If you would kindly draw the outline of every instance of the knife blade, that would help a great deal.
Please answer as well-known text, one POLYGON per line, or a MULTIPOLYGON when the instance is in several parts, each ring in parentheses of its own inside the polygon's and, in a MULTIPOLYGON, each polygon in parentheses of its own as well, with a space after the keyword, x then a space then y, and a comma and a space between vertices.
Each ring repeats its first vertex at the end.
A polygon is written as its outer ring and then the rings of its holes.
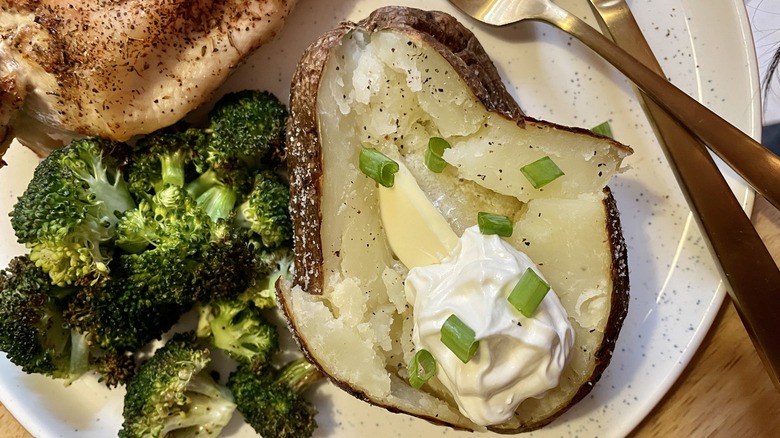
MULTIPOLYGON (((780 270, 731 190, 707 149, 682 126, 651 100, 637 90, 639 98, 677 180, 720 270, 724 284, 751 339, 776 389, 780 391, 780 300, 780 270)), ((606 36, 658 74, 664 75, 662 70, 625 0, 589 0, 592 7, 606 36)))

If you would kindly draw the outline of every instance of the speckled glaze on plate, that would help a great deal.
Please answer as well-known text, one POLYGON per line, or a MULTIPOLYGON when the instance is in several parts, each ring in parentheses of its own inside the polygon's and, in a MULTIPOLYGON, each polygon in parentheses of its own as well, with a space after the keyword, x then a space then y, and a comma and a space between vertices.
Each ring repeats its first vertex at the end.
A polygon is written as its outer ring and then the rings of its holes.
MULTIPOLYGON (((529 116, 588 128, 609 119, 617 139, 632 146, 636 152, 627 161, 628 168, 612 182, 629 248, 632 296, 628 315, 609 369, 588 397, 547 428, 529 436, 625 436, 643 419, 681 373, 709 328, 725 295, 715 268, 671 172, 628 82, 575 40, 544 24, 524 23, 501 28, 486 28, 457 13, 446 1, 301 0, 277 40, 259 50, 225 85, 222 91, 250 88, 268 89, 285 99, 295 64, 306 46, 343 19, 361 19, 378 6, 393 3, 449 11, 473 29, 495 62, 509 87, 529 116)), ((670 80, 753 137, 760 131, 760 109, 756 63, 747 18, 742 1, 657 0, 629 2, 670 80)), ((121 424, 122 389, 109 391, 92 378, 84 378, 68 387, 41 377, 25 375, 4 359, 0 359, 0 399, 33 436, 42 437, 114 437, 121 424)), ((391 414, 354 399, 327 383, 311 394, 319 409, 317 437, 349 437, 398 438, 475 436, 432 425, 407 416, 391 414)), ((0 170, 0 262, 4 267, 10 258, 24 249, 15 243, 7 213, 23 190, 38 159, 16 144, 6 158, 10 166, 0 170)), ((728 170, 724 171, 740 201, 749 212, 754 194, 728 170)), ((593 23, 592 15, 585 0, 559 0, 560 4, 593 23)), ((256 436, 238 417, 226 429, 224 435, 234 437, 256 436)))

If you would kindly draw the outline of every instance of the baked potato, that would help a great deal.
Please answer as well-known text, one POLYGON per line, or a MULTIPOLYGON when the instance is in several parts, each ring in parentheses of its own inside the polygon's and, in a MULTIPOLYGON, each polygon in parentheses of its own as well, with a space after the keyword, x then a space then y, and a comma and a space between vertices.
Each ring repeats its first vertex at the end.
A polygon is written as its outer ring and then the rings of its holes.
POLYGON ((505 88, 494 65, 474 35, 449 14, 402 7, 384 7, 358 23, 346 22, 321 37, 305 51, 292 81, 288 133, 288 167, 291 184, 291 209, 295 230, 295 274, 292 282, 278 281, 277 294, 287 321, 302 350, 334 383, 360 399, 382 407, 460 429, 514 433, 535 430, 551 422, 589 392, 607 366, 627 310, 629 285, 626 251, 615 201, 607 185, 633 150, 615 141, 584 129, 566 127, 526 117, 505 88), (357 158, 364 147, 377 149, 409 170, 428 199, 458 236, 476 223, 478 212, 490 211, 511 218, 515 232, 504 240, 531 257, 556 292, 574 330, 574 344, 558 385, 540 396, 522 401, 509 421, 488 425, 477 424, 461 413, 451 395, 434 378, 419 390, 407 384, 408 365, 416 350, 412 338, 414 307, 405 298, 404 283, 409 270, 395 255, 386 237, 377 200, 378 185, 360 171, 357 158), (565 175, 536 190, 516 169, 543 156, 552 157, 565 175), (431 172, 425 165, 425 145, 433 135, 451 143, 442 156, 449 165, 440 173, 431 172))

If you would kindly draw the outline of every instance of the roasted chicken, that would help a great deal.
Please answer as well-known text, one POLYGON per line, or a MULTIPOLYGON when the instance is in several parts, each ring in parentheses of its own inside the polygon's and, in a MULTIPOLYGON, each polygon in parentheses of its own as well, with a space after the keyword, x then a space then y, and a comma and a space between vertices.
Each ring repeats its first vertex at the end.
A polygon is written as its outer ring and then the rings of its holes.
POLYGON ((249 53, 278 33, 296 0, 0 0, 0 158, 13 138, 37 150, 54 149, 70 138, 81 135, 99 136, 122 141, 173 123, 204 102, 249 53))

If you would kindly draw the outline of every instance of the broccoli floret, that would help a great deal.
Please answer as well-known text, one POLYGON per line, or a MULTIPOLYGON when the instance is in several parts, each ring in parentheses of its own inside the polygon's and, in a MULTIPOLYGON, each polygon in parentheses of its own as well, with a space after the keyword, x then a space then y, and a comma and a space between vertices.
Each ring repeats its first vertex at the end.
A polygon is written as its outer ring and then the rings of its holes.
POLYGON ((141 200, 137 208, 126 212, 117 225, 116 234, 116 245, 130 253, 137 254, 142 252, 150 246, 154 249, 162 247, 167 248, 177 246, 186 247, 189 252, 197 252, 209 239, 212 221, 182 187, 170 185, 166 187, 147 200, 141 200))
POLYGON ((71 327, 66 321, 65 312, 66 301, 72 294, 72 288, 65 289, 52 285, 48 275, 39 268, 26 255, 13 258, 6 270, 0 271, 0 350, 4 351, 11 362, 20 367, 24 372, 42 374, 53 378, 62 379, 69 383, 90 371, 97 371, 106 385, 115 386, 128 378, 133 373, 134 363, 131 357, 124 355, 110 355, 97 348, 92 348, 85 335, 71 327))
POLYGON ((244 90, 224 95, 209 113, 207 131, 210 135, 208 154, 206 158, 207 162, 218 170, 228 168, 246 167, 256 169, 265 163, 271 162, 280 163, 280 159, 283 155, 285 128, 288 112, 284 104, 269 91, 244 90))
POLYGON ((257 307, 266 308, 276 307, 275 284, 279 277, 292 278, 293 261, 292 242, 293 231, 289 210, 289 187, 283 178, 268 169, 257 174, 253 189, 238 209, 236 223, 252 232, 252 239, 256 252, 255 266, 249 286, 243 295, 244 299, 253 301, 257 307))
POLYGON ((161 191, 168 185, 184 186, 185 182, 189 181, 197 171, 197 151, 201 149, 207 137, 203 130, 192 127, 185 122, 180 122, 169 127, 158 130, 145 136, 138 140, 129 159, 127 171, 128 175, 128 182, 131 192, 140 197, 150 196, 161 191))
POLYGON ((110 279, 102 284, 80 289, 74 298, 70 301, 67 314, 70 323, 88 336, 90 343, 110 352, 133 351, 160 337, 177 323, 181 316, 191 308, 197 300, 190 286, 193 281, 192 266, 198 263, 190 259, 188 254, 178 247, 160 247, 138 254, 124 254, 117 259, 110 279))
POLYGON ((108 263, 112 255, 111 246, 106 244, 113 238, 115 226, 123 212, 135 207, 135 203, 128 189, 121 170, 122 159, 111 154, 124 146, 109 141, 97 139, 82 139, 71 142, 68 146, 53 152, 38 165, 25 192, 19 199, 10 215, 17 239, 31 250, 30 258, 46 272, 57 285, 66 285, 95 282, 108 273, 108 263))
POLYGON ((39 373, 58 378, 71 379, 72 375, 70 368, 70 349, 71 331, 64 322, 61 307, 53 292, 49 277, 25 255, 12 259, 7 269, 0 271, 0 335, 0 350, 6 353, 8 359, 27 373, 39 373))
POLYGON ((241 299, 253 302, 256 307, 263 309, 273 308, 277 306, 276 298, 275 285, 278 279, 282 277, 289 281, 293 279, 294 263, 294 254, 291 248, 284 246, 271 249, 261 247, 256 250, 254 270, 249 281, 249 285, 241 295, 241 299))
POLYGON ((211 239, 201 253, 197 263, 192 270, 192 280, 190 286, 195 300, 204 303, 210 301, 235 297, 249 286, 251 279, 248 274, 255 270, 256 256, 254 247, 249 243, 250 239, 246 230, 236 226, 223 220, 218 220, 211 228, 211 239))
POLYGON ((170 185, 147 202, 141 201, 138 209, 128 213, 118 226, 117 244, 124 249, 135 254, 122 256, 122 260, 126 262, 127 272, 135 283, 154 285, 160 284, 159 294, 187 295, 175 301, 185 305, 190 305, 197 301, 204 301, 238 294, 248 283, 245 273, 251 270, 254 263, 252 248, 248 246, 248 232, 221 219, 214 223, 183 188, 170 185))
POLYGON ((304 359, 299 359, 278 370, 269 366, 257 372, 247 365, 240 366, 230 375, 227 385, 234 395, 238 411, 242 413, 248 423, 263 437, 292 438, 310 438, 317 426, 315 418, 316 410, 312 404, 303 397, 303 392, 314 382, 320 379, 322 375, 316 367, 304 359))
POLYGON ((119 438, 142 437, 202 436, 208 437, 217 436, 230 420, 236 407, 230 392, 215 382, 205 370, 210 361, 209 350, 198 345, 192 333, 181 333, 175 335, 146 362, 140 365, 134 377, 127 382, 124 403, 122 428, 119 432, 119 438))
POLYGON ((279 352, 279 338, 276 326, 266 321, 259 310, 250 302, 243 301, 239 299, 225 299, 210 302, 201 306, 199 313, 198 336, 202 338, 208 338, 212 345, 224 351, 232 358, 240 363, 248 364, 257 369, 269 363, 275 353, 279 352))
POLYGON ((253 186, 245 201, 239 206, 237 220, 241 225, 250 229, 259 236, 264 246, 269 247, 275 247, 291 241, 293 234, 292 223, 289 210, 290 193, 288 184, 278 175, 272 171, 267 170, 259 172, 255 177, 253 186))
POLYGON ((117 228, 117 243, 127 251, 113 260, 111 277, 102 284, 81 290, 68 308, 69 321, 83 332, 89 334, 90 341, 110 352, 134 350, 159 337, 168 330, 196 303, 235 296, 245 289, 249 282, 246 272, 252 272, 255 263, 253 250, 247 243, 247 231, 221 220, 214 224, 180 186, 168 186, 149 200, 140 202, 138 209, 128 213, 117 228))
POLYGON ((180 264, 186 263, 186 257, 182 257, 174 248, 159 248, 138 255, 126 254, 119 257, 112 269, 112 275, 107 281, 98 285, 80 288, 74 297, 70 300, 66 314, 69 323, 87 336, 89 343, 112 353, 136 350, 151 341, 159 338, 175 324, 194 302, 187 288, 189 277, 180 264))
POLYGON ((200 146, 198 162, 201 175, 187 184, 188 191, 203 207, 213 220, 230 217, 239 199, 251 190, 254 173, 265 166, 279 164, 284 142, 284 128, 287 116, 287 108, 271 93, 250 90, 224 95, 209 113, 209 125, 205 131, 208 137, 200 146))

